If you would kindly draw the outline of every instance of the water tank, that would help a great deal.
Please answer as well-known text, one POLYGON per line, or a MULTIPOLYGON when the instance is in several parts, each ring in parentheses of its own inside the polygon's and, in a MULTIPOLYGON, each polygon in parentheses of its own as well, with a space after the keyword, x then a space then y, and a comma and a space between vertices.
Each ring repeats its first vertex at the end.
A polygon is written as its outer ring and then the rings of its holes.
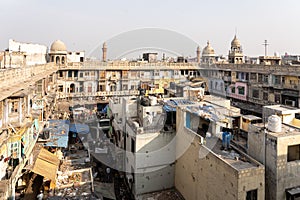
POLYGON ((280 133, 282 130, 281 131, 282 127, 282 122, 280 117, 276 115, 272 115, 268 117, 268 130, 276 133, 280 133))

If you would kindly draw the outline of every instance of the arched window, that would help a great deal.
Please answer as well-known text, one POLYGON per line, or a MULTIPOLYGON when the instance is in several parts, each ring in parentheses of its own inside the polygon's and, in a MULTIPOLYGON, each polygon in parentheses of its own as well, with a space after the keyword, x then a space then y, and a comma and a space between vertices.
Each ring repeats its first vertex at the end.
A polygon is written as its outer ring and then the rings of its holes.
POLYGON ((65 64, 65 57, 63 56, 61 60, 61 63, 64 64, 65 64))
POLYGON ((75 91, 75 84, 73 83, 71 84, 70 85, 70 93, 74 93, 75 91))
POLYGON ((56 64, 60 64, 60 57, 58 56, 56 56, 56 64))

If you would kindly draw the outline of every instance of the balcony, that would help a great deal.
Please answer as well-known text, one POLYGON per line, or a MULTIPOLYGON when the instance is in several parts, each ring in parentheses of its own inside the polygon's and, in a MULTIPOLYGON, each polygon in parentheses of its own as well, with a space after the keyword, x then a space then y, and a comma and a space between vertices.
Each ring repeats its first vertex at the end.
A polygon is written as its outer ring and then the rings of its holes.
POLYGON ((231 82, 232 79, 231 76, 223 76, 223 80, 227 82, 231 82))
POLYGON ((91 92, 85 92, 69 93, 59 92, 58 94, 58 98, 72 98, 89 97, 95 97, 118 96, 124 96, 139 95, 139 91, 137 90, 126 90, 128 91, 122 90, 124 91, 109 91, 91 92))
POLYGON ((298 90, 300 90, 300 86, 296 84, 284 84, 283 87, 285 89, 298 90))

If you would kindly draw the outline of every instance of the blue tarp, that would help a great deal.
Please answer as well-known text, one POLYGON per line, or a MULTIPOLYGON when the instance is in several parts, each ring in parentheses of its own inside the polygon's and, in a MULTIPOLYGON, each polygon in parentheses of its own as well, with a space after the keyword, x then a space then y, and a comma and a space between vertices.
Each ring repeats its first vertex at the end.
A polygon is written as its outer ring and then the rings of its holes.
POLYGON ((193 104, 195 103, 191 101, 186 99, 173 99, 166 101, 165 106, 164 104, 163 109, 167 112, 176 111, 176 107, 179 105, 186 105, 193 104))
POLYGON ((108 105, 108 104, 99 112, 102 113, 107 113, 108 105))
POLYGON ((69 133, 69 123, 71 123, 67 120, 49 120, 49 127, 43 130, 48 131, 50 131, 50 136, 49 141, 44 144, 44 146, 61 147, 67 148, 68 147, 69 133))
POLYGON ((89 126, 85 124, 79 124, 75 123, 77 124, 70 124, 69 131, 75 133, 88 134, 89 132, 89 126))

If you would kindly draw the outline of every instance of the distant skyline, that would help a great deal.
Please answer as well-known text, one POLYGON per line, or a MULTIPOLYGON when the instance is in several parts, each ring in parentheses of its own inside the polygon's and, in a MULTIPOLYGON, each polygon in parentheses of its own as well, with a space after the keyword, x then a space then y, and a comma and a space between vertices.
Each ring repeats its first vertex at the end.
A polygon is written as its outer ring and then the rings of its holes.
MULTIPOLYGON (((233 0, 217 0, 213 1, 193 0, 180 1, 176 0, 154 0, 150 1, 140 0, 114 0, 110 1, 96 0, 81 1, 77 0, 66 0, 62 1, 56 0, 49 1, 29 0, 12 0, 8 1, 1 1, 0 16, 1 16, 0 51, 8 48, 8 40, 13 39, 17 41, 43 44, 50 47, 51 43, 57 39, 62 40, 70 51, 78 51, 83 50, 89 53, 95 49, 104 42, 121 33, 128 31, 150 27, 174 31, 191 39, 203 49, 209 40, 217 55, 227 55, 230 48, 230 44, 237 29, 237 36, 241 43, 245 55, 250 56, 264 55, 264 40, 268 40, 268 55, 274 55, 274 51, 282 55, 286 52, 290 54, 300 54, 300 29, 298 25, 300 2, 296 0, 281 1, 277 0, 247 0, 243 1, 233 0)), ((180 52, 187 55, 191 52, 180 52)), ((112 50, 108 45, 108 52, 112 50)), ((191 51, 195 52, 196 46, 191 51)))

